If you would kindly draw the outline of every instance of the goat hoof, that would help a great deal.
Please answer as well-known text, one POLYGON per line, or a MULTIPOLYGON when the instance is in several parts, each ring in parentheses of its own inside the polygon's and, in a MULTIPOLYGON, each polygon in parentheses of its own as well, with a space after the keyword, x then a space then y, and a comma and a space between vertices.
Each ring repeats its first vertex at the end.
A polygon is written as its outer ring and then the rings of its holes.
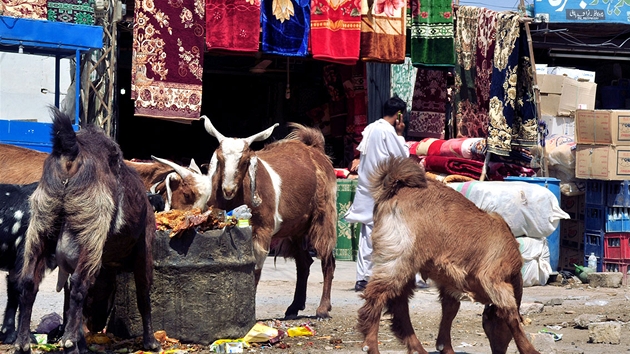
POLYGON ((30 349, 30 344, 28 343, 23 345, 17 344, 15 346, 15 353, 18 354, 26 354, 31 352, 30 349))
POLYGON ((362 350, 364 352, 368 352, 369 350, 369 345, 368 347, 367 345, 363 347, 362 350))
POLYGON ((64 343, 64 347, 67 348, 72 348, 74 345, 72 341, 68 339, 64 343))
MULTIPOLYGON (((16 341, 17 337, 17 332, 13 331, 9 331, 8 334, 1 336, 0 337, 0 341, 5 344, 12 344, 16 341)), ((5 333, 7 332, 2 332, 5 333)))
POLYGON ((152 340, 150 340, 144 341, 143 345, 145 350, 154 351, 160 349, 160 344, 154 339, 152 340))

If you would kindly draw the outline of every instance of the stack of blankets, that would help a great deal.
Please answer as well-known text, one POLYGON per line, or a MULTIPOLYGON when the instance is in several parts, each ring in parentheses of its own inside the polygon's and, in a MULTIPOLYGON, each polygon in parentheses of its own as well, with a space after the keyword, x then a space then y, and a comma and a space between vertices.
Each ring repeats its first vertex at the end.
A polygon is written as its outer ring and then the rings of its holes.
MULTIPOLYGON (((419 142, 410 143, 410 155, 418 160, 424 167, 427 172, 443 176, 456 175, 478 180, 482 174, 486 150, 485 138, 462 138, 446 140, 430 138, 426 138, 419 142)), ((501 181, 508 176, 535 176, 535 171, 529 167, 531 155, 527 149, 514 149, 510 157, 495 156, 493 155, 488 165, 487 179, 501 181)))

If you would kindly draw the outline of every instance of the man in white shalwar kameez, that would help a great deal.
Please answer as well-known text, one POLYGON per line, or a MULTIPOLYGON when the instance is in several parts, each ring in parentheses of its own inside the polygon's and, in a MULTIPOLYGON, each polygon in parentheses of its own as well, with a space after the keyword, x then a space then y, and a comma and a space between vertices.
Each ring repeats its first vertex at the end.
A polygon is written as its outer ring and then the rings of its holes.
POLYGON ((402 118, 406 108, 406 103, 398 97, 392 97, 384 104, 383 118, 368 125, 362 133, 363 138, 357 149, 361 152, 358 170, 358 184, 353 203, 345 216, 346 221, 352 223, 362 223, 359 242, 357 265, 357 281, 355 287, 355 291, 363 291, 372 273, 372 244, 371 235, 373 227, 373 215, 374 201, 369 191, 369 178, 379 163, 389 158, 398 157, 409 157, 409 149, 403 136, 405 125, 402 118))

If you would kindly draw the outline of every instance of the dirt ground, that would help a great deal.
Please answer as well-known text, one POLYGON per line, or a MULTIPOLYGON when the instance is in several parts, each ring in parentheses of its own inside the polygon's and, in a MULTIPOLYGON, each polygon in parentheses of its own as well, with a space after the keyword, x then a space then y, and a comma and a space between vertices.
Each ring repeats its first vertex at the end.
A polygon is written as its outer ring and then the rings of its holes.
MULTIPOLYGON (((354 290, 355 263, 338 261, 333 286, 331 320, 318 320, 312 317, 319 302, 322 278, 319 263, 315 262, 311 268, 311 277, 309 281, 307 305, 302 318, 291 321, 273 321, 282 318, 285 309, 290 304, 295 284, 295 268, 291 261, 278 260, 275 268, 271 257, 266 263, 257 293, 256 318, 261 321, 287 327, 308 323, 317 332, 314 337, 285 338, 282 345, 250 348, 249 352, 322 353, 328 352, 345 353, 361 353, 361 337, 355 329, 357 312, 363 301, 354 290)), ((552 346, 538 349, 545 353, 568 354, 630 353, 630 293, 626 287, 616 289, 606 288, 592 289, 585 285, 569 286, 549 286, 525 288, 523 303, 545 303, 551 300, 562 305, 545 305, 543 311, 525 316, 527 324, 525 328, 528 333, 535 333, 544 328, 564 336, 552 346), (574 328, 574 319, 581 314, 592 314, 603 315, 609 320, 623 322, 621 344, 616 345, 588 343, 588 330, 574 328), (560 329, 550 329, 546 326, 560 326, 560 329)), ((453 327, 453 344, 457 353, 476 354, 491 353, 488 342, 481 325, 482 305, 464 300, 453 327)), ((419 338, 429 352, 436 353, 435 344, 440 317, 440 308, 436 288, 417 290, 410 304, 413 324, 419 338)), ((53 292, 57 274, 51 273, 44 281, 34 308, 32 328, 36 327, 41 316, 55 311, 61 314, 62 294, 53 292)), ((388 322, 385 317, 381 323, 380 341, 382 353, 405 353, 404 348, 388 330, 388 322)), ((0 282, 0 307, 5 308, 6 292, 3 278, 0 282)), ((0 353, 12 352, 12 346, 0 345, 0 353)), ((208 353, 208 346, 196 346, 197 352, 208 353)), ((507 353, 517 353, 516 346, 512 343, 507 353)))

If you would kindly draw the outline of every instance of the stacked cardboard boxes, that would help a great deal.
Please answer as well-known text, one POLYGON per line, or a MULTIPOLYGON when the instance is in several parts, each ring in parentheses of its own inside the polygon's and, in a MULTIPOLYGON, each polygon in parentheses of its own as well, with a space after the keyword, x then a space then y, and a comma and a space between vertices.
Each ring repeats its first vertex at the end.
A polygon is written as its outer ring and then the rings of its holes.
POLYGON ((608 180, 625 180, 630 179, 630 111, 618 110, 576 110, 575 127, 576 141, 578 145, 576 153, 576 177, 585 179, 608 180))

